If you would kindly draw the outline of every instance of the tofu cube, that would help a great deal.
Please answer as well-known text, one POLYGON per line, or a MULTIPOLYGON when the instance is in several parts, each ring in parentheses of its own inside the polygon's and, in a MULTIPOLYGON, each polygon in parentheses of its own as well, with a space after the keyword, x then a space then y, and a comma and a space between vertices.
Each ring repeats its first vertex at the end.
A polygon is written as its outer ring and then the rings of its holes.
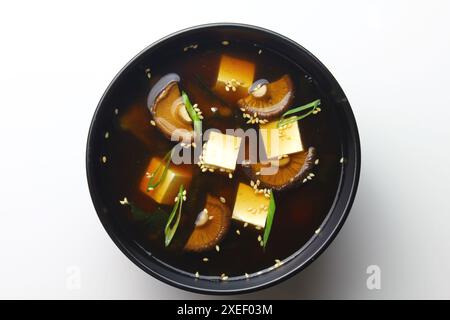
POLYGON ((228 82, 233 80, 233 79, 241 83, 240 87, 246 88, 250 87, 254 80, 255 64, 251 62, 241 59, 232 57, 228 55, 222 55, 221 57, 217 79, 217 85, 224 86, 228 82))
POLYGON ((223 134, 212 130, 207 141, 203 146, 202 157, 202 163, 205 168, 217 169, 221 169, 226 172, 234 172, 240 149, 242 138, 231 135, 223 134))
POLYGON ((278 119, 264 124, 260 124, 259 129, 267 158, 272 159, 277 158, 283 155, 286 155, 303 151, 304 149, 301 138, 300 132, 297 121, 292 122, 282 127, 277 128, 278 119))
POLYGON ((248 223, 259 227, 264 228, 266 221, 270 199, 266 197, 261 193, 255 193, 255 190, 251 186, 241 183, 240 182, 238 189, 235 201, 232 217, 233 219, 248 223))
MULTIPOLYGON (((152 158, 140 183, 140 191, 151 198, 159 204, 169 205, 174 203, 174 199, 179 191, 179 188, 182 184, 187 190, 192 178, 192 170, 187 166, 170 164, 165 177, 153 190, 147 191, 148 183, 152 173, 155 172, 160 165, 165 165, 160 158, 154 157, 156 158, 152 158)), ((153 181, 157 181, 164 171, 162 166, 155 176, 153 181)))

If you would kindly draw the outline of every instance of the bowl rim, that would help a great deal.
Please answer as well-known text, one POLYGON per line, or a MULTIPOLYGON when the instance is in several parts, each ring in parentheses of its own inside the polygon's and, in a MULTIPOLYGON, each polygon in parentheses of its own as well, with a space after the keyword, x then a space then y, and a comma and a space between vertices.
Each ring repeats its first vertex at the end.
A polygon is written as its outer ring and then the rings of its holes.
MULTIPOLYGON (((136 265, 146 273, 163 282, 177 288, 200 294, 225 295, 250 293, 270 287, 286 280, 303 270, 321 255, 336 237, 346 220, 353 204, 358 186, 361 167, 361 154, 360 139, 357 124, 350 103, 346 101, 348 107, 344 110, 351 138, 351 143, 354 150, 354 163, 350 188, 344 208, 333 228, 319 246, 309 256, 303 263, 299 263, 293 268, 274 279, 257 285, 234 289, 214 289, 194 286, 174 280, 159 273, 145 265, 116 234, 109 222, 99 214, 101 209, 96 198, 96 191, 93 184, 93 175, 90 171, 93 151, 91 145, 95 123, 102 105, 113 86, 129 67, 146 52, 172 38, 190 32, 212 28, 236 28, 263 33, 269 36, 277 38, 301 51, 319 67, 340 91, 345 98, 346 96, 336 79, 321 61, 305 48, 290 38, 271 30, 250 24, 224 22, 203 24, 181 29, 155 41, 136 54, 112 79, 101 97, 93 114, 87 137, 85 162, 86 168, 86 174, 90 196, 99 220, 110 237, 119 249, 136 265)), ((328 215, 324 221, 329 221, 328 215)), ((309 244, 310 240, 305 245, 309 244)))

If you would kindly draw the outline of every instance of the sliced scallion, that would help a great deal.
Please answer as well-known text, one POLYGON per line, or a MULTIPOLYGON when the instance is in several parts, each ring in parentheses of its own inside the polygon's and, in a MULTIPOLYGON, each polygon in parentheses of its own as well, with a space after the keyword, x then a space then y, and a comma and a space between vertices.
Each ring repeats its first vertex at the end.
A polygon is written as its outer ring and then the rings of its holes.
POLYGON ((318 99, 314 101, 302 106, 294 108, 289 110, 283 114, 278 122, 277 127, 282 127, 288 124, 305 118, 314 113, 319 106, 322 100, 318 99), (294 114, 307 110, 309 111, 305 113, 300 115, 296 115, 294 114))
POLYGON ((169 245, 172 240, 173 236, 174 236, 181 218, 182 204, 184 200, 183 199, 184 186, 182 184, 179 189, 179 191, 177 195, 175 204, 172 210, 167 221, 166 226, 164 231, 165 235, 165 247, 169 246, 169 245))
POLYGON ((276 209, 275 201, 273 193, 271 191, 268 209, 268 213, 266 219, 263 238, 263 246, 265 250, 265 248, 268 241, 271 230, 272 225, 275 211, 276 209))

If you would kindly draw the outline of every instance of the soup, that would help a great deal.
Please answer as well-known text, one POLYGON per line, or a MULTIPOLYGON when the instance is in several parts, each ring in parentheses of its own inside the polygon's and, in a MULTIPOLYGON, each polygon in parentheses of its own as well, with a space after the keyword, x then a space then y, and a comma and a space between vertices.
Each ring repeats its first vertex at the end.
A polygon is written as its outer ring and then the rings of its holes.
POLYGON ((155 49, 149 57, 127 72, 125 80, 118 81, 106 103, 110 109, 102 136, 101 151, 98 160, 101 167, 100 182, 103 196, 107 198, 104 210, 111 212, 126 236, 166 267, 194 278, 223 281, 257 277, 278 268, 294 257, 315 237, 320 237, 321 228, 335 200, 341 176, 343 162, 339 123, 332 105, 313 79, 300 66, 285 58, 281 53, 251 42, 214 38, 201 38, 191 43, 172 43, 155 49))

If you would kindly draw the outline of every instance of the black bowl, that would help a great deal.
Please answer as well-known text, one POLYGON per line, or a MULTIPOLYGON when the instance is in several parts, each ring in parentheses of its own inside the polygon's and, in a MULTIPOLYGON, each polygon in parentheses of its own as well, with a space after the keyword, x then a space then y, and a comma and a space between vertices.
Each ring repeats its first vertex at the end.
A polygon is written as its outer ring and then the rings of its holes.
POLYGON ((88 136, 86 160, 89 189, 97 213, 104 227, 112 239, 127 257, 146 272, 158 279, 177 287, 195 292, 211 294, 234 294, 248 292, 264 288, 280 282, 300 271, 317 258, 319 254, 325 250, 340 230, 349 212, 355 196, 359 178, 361 157, 360 152, 360 144, 356 122, 347 98, 334 77, 321 62, 299 44, 277 33, 257 27, 239 24, 220 23, 198 26, 177 32, 149 46, 129 62, 112 81, 100 101, 94 115, 88 136), (104 141, 104 133, 113 114, 111 106, 121 98, 115 93, 119 83, 123 84, 128 75, 137 69, 142 70, 144 62, 160 48, 169 48, 176 43, 190 43, 207 38, 248 40, 272 48, 303 68, 316 82, 334 106, 342 132, 342 152, 345 156, 345 163, 341 174, 339 186, 334 203, 321 227, 320 233, 312 238, 301 248, 293 259, 274 270, 257 277, 243 280, 215 282, 196 278, 180 273, 160 262, 131 239, 126 236, 119 224, 113 217, 116 212, 107 207, 101 192, 101 152, 104 141))

